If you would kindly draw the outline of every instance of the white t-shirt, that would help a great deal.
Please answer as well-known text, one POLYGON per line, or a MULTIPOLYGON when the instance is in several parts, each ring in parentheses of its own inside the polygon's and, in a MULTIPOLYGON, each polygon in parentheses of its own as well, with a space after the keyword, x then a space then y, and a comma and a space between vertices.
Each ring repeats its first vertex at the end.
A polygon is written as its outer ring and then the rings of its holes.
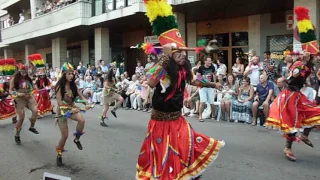
POLYGON ((246 69, 246 71, 250 69, 249 68, 253 71, 247 76, 249 77, 251 82, 250 84, 254 86, 257 86, 259 83, 260 73, 260 69, 259 65, 250 65, 252 66, 247 66, 246 69))
POLYGON ((314 96, 315 98, 313 88, 309 87, 304 87, 300 90, 301 92, 301 93, 305 95, 308 99, 308 100, 312 102, 313 100, 314 102, 314 96))

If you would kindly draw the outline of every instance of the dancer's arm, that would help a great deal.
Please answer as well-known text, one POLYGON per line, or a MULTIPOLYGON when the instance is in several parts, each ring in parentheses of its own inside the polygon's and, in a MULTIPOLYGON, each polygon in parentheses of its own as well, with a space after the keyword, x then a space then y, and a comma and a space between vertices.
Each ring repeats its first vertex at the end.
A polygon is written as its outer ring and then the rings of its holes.
POLYGON ((66 105, 62 100, 61 89, 59 88, 57 88, 58 91, 56 93, 56 98, 58 106, 65 106, 66 105))
POLYGON ((24 94, 22 93, 18 93, 14 88, 14 79, 16 78, 12 78, 10 82, 9 91, 10 94, 14 96, 19 97, 24 96, 24 94))

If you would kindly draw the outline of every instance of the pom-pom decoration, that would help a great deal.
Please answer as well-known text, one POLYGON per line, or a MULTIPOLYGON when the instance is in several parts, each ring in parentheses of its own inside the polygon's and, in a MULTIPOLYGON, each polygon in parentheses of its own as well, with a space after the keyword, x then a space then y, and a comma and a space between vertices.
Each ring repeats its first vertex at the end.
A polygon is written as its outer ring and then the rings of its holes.
POLYGON ((33 65, 37 68, 44 68, 45 66, 44 60, 43 59, 41 55, 42 54, 31 54, 33 55, 29 55, 28 58, 33 65))
POLYGON ((318 43, 317 43, 315 31, 309 15, 309 9, 306 9, 308 8, 301 6, 299 6, 295 8, 294 11, 296 15, 297 24, 299 32, 300 40, 301 41, 303 50, 304 50, 311 53, 312 54, 317 54, 319 51, 318 43))
POLYGON ((13 58, 8 58, 10 59, 6 59, 5 62, 4 71, 6 76, 11 76, 15 73, 16 69, 16 60, 13 58))
POLYGON ((69 71, 73 71, 74 69, 74 68, 70 63, 66 62, 62 65, 61 70, 61 72, 64 73, 69 71))
POLYGON ((143 44, 142 44, 141 48, 143 49, 145 53, 149 55, 150 54, 156 54, 156 50, 155 49, 151 43, 145 43, 143 44))

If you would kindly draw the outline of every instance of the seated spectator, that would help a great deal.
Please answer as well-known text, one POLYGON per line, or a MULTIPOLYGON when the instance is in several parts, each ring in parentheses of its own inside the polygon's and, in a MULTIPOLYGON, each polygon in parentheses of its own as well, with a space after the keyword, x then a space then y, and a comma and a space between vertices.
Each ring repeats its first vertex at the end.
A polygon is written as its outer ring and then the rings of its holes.
MULTIPOLYGON (((261 105, 263 108, 263 112, 265 117, 268 117, 269 113, 269 108, 271 103, 271 99, 273 95, 274 88, 274 84, 266 79, 269 77, 265 74, 262 74, 260 77, 260 82, 257 86, 256 91, 256 95, 254 99, 253 107, 252 108, 253 120, 252 124, 253 126, 257 125, 257 121, 258 109, 261 105)), ((260 122, 260 125, 263 125, 264 123, 265 122, 260 122)))
POLYGON ((310 87, 305 84, 303 88, 300 90, 302 94, 303 94, 307 97, 309 101, 315 103, 315 98, 314 89, 310 87))
POLYGON ((189 85, 186 86, 187 92, 187 96, 184 100, 184 105, 185 107, 190 109, 191 110, 190 112, 189 117, 193 117, 197 114, 199 113, 200 99, 199 92, 199 88, 195 86, 189 85))
POLYGON ((137 64, 135 71, 136 75, 139 77, 145 73, 144 71, 144 67, 142 66, 140 61, 138 61, 137 64))
POLYGON ((93 89, 93 84, 92 80, 90 76, 88 76, 85 78, 85 82, 81 84, 80 85, 80 89, 82 89, 82 93, 85 98, 88 99, 88 103, 92 103, 92 96, 94 92, 93 89))
POLYGON ((129 97, 129 99, 127 101, 126 105, 126 109, 133 109, 131 102, 131 100, 130 95, 131 97, 132 93, 133 95, 137 87, 138 81, 137 76, 135 75, 132 76, 132 81, 130 81, 130 84, 126 92, 127 97, 129 97))
POLYGON ((252 110, 254 93, 254 89, 252 85, 250 83, 250 78, 248 77, 244 77, 242 81, 242 86, 239 88, 237 100, 235 100, 232 104, 232 108, 231 119, 235 120, 233 121, 235 122, 239 122, 239 121, 248 123, 249 125, 252 121, 252 110))
POLYGON ((235 77, 231 74, 230 73, 227 77, 227 81, 224 85, 229 87, 224 87, 223 95, 223 99, 221 102, 221 111, 223 119, 225 116, 224 114, 226 113, 227 117, 226 117, 228 122, 230 121, 230 112, 231 104, 237 99, 238 95, 239 86, 236 82, 236 81, 235 77), (231 97, 227 97, 229 96, 227 94, 231 95, 231 97))
POLYGON ((100 104, 98 103, 102 104, 102 90, 103 86, 101 86, 100 77, 100 75, 94 75, 94 79, 92 83, 93 83, 93 91, 92 102, 96 104, 100 104))

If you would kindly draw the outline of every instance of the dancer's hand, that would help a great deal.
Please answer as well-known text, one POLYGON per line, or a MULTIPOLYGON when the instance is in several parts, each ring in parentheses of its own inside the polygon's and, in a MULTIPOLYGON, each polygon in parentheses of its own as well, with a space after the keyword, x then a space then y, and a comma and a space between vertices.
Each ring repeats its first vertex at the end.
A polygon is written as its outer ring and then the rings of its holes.
POLYGON ((80 112, 79 108, 72 108, 71 111, 72 113, 76 113, 80 112))
POLYGON ((85 108, 87 110, 91 109, 93 107, 90 105, 86 105, 85 108))
POLYGON ((172 44, 168 43, 169 44, 165 44, 163 47, 163 53, 168 55, 171 56, 172 54, 172 48, 173 48, 172 44))

